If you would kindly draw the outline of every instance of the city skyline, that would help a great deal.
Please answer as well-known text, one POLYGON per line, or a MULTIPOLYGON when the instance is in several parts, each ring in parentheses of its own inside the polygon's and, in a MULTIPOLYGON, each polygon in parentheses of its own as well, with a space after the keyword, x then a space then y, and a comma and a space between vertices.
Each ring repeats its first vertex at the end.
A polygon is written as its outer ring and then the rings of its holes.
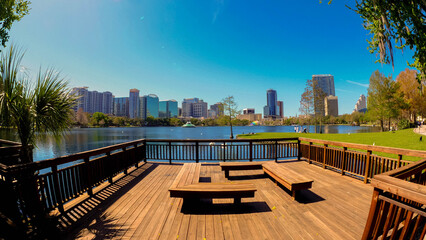
POLYGON ((19 44, 27 49, 24 67, 30 69, 39 69, 39 64, 59 68, 69 80, 71 87, 87 86, 100 92, 113 91, 116 96, 127 96, 128 89, 139 88, 143 94, 153 93, 166 99, 182 99, 188 96, 199 96, 209 103, 216 102, 229 95, 233 95, 240 107, 262 109, 264 92, 270 88, 277 90, 285 104, 284 116, 293 116, 299 113, 299 103, 306 81, 311 75, 326 73, 334 75, 336 92, 339 97, 339 114, 351 113, 354 105, 360 94, 366 95, 370 76, 377 68, 385 74, 395 76, 407 67, 406 61, 411 60, 412 51, 395 51, 395 67, 375 63, 376 57, 367 51, 368 32, 362 27, 362 19, 354 12, 344 6, 354 4, 335 1, 331 4, 308 1, 301 3, 266 2, 260 5, 252 1, 244 2, 209 1, 204 4, 190 1, 170 6, 175 3, 151 1, 133 3, 116 0, 93 2, 79 0, 71 1, 60 0, 54 1, 40 0, 32 2, 30 14, 15 24, 11 31, 11 43, 19 44), (239 11, 242 5, 245 11, 239 11))

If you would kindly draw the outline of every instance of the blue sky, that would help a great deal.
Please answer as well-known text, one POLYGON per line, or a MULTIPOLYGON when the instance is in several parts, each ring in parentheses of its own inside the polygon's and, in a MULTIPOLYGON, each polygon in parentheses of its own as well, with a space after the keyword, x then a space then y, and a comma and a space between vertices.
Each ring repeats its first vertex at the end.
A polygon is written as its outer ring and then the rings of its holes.
POLYGON ((339 99, 339 114, 350 113, 360 94, 366 94, 370 75, 377 69, 394 77, 407 67, 407 61, 411 61, 412 51, 396 52, 395 69, 376 63, 376 55, 368 53, 368 32, 362 28, 362 19, 344 4, 353 5, 355 1, 335 1, 330 5, 314 0, 289 1, 275 0, 260 1, 248 0, 243 1, 211 0, 200 1, 192 0, 173 1, 135 0, 33 0, 30 14, 14 25, 11 34, 11 42, 18 44, 27 50, 24 65, 35 74, 39 67, 54 67, 60 70, 72 86, 88 86, 89 90, 110 91, 117 97, 128 96, 130 88, 138 88, 142 94, 156 93, 161 99, 176 99, 180 104, 183 98, 198 97, 212 104, 229 95, 234 96, 240 108, 254 107, 260 114, 266 102, 266 90, 270 88, 277 90, 279 100, 284 100, 284 114, 289 117, 298 114, 299 103, 306 81, 314 74, 333 74, 335 79, 336 94, 339 99))

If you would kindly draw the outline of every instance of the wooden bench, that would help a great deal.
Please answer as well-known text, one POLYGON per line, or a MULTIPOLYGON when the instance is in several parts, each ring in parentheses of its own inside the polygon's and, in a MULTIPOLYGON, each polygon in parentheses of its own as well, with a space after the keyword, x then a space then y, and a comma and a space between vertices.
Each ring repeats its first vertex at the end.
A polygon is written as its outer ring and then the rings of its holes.
POLYGON ((234 203, 238 204, 241 203, 241 198, 248 197, 253 197, 257 187, 250 183, 233 183, 229 182, 225 183, 199 183, 199 180, 201 165, 200 163, 185 163, 172 184, 169 190, 170 194, 170 197, 176 197, 186 199, 215 198, 234 198, 234 203))
POLYGON ((286 163, 279 164, 274 162, 268 162, 263 164, 263 168, 264 172, 270 176, 275 179, 275 181, 280 183, 286 188, 292 192, 292 198, 296 200, 296 195, 299 190, 308 189, 312 187, 313 180, 304 176, 301 174, 292 170, 285 166, 286 163))
POLYGON ((229 171, 232 170, 245 170, 262 169, 262 162, 220 162, 220 166, 223 172, 224 170, 225 172, 225 177, 228 178, 229 178, 229 171))

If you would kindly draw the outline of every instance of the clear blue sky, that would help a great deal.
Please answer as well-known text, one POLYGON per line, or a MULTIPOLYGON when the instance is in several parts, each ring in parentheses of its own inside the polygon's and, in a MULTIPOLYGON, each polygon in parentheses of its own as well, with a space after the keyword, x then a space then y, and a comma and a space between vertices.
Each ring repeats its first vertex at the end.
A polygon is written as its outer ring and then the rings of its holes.
POLYGON ((52 66, 60 70, 67 77, 71 86, 88 86, 89 90, 110 91, 117 97, 128 96, 130 88, 138 88, 142 94, 156 93, 161 99, 177 99, 180 105, 183 98, 198 97, 212 104, 229 95, 234 95, 240 108, 254 107, 260 114, 266 102, 266 90, 270 88, 277 90, 279 100, 284 100, 284 112, 287 117, 298 114, 300 96, 303 92, 306 80, 314 74, 333 74, 335 79, 336 94, 339 99, 339 114, 351 112, 360 94, 366 94, 370 75, 377 69, 394 77, 405 68, 412 55, 411 51, 396 52, 395 69, 375 62, 376 56, 367 51, 368 32, 362 28, 362 19, 344 4, 354 5, 354 1, 335 1, 330 5, 314 0, 286 1, 278 0, 257 1, 249 0, 203 0, 162 1, 151 0, 33 0, 30 14, 14 25, 11 34, 11 42, 18 44, 27 50, 24 64, 35 74, 40 65, 44 67, 52 66))

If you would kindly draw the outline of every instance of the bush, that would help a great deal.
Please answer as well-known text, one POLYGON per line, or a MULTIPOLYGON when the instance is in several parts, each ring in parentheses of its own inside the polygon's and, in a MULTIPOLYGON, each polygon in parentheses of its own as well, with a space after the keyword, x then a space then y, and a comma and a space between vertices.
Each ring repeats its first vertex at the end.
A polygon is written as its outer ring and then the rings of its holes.
POLYGON ((408 120, 404 119, 403 119, 399 121, 398 124, 398 129, 400 130, 410 128, 410 122, 408 120))

